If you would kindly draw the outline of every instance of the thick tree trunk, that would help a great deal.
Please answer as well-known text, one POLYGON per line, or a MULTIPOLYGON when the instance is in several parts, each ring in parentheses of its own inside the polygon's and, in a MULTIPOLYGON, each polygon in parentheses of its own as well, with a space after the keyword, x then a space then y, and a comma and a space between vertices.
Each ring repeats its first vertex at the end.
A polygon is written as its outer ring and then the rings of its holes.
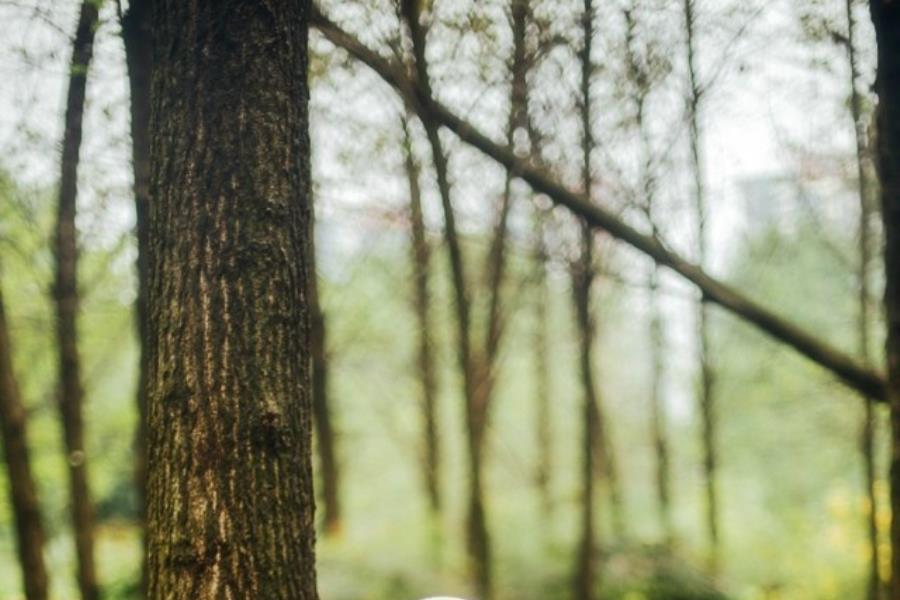
POLYGON ((54 290, 57 341, 59 350, 59 402, 70 481, 71 509, 77 560, 77 582, 83 600, 96 600, 99 596, 94 559, 94 515, 90 497, 82 414, 83 396, 78 349, 77 317, 79 301, 77 286, 77 233, 75 224, 79 154, 81 145, 87 75, 93 52, 94 32, 98 22, 97 3, 87 0, 82 3, 73 45, 67 95, 55 241, 56 272, 54 290))
POLYGON ((876 136, 877 164, 881 182, 881 197, 885 242, 885 303, 887 323, 886 355, 888 374, 886 393, 890 411, 892 442, 890 477, 892 518, 891 523, 891 584, 890 599, 900 600, 900 5, 888 0, 870 0, 871 15, 875 28, 878 47, 878 68, 875 86, 879 99, 876 115, 876 136))
POLYGON ((149 214, 148 296, 148 476, 149 594, 150 600, 244 598, 311 600, 317 599, 314 557, 314 495, 311 462, 312 431, 309 279, 314 275, 311 241, 313 212, 310 181, 307 69, 308 2, 281 1, 232 3, 161 0, 154 11, 154 68, 151 125, 151 204, 149 214))
POLYGON ((429 508, 434 518, 440 514, 442 506, 440 482, 440 453, 437 414, 437 382, 433 355, 431 301, 429 280, 431 251, 427 240, 422 205, 420 182, 420 169, 414 154, 409 129, 410 114, 401 119, 404 138, 405 167, 409 185, 410 199, 411 258, 414 283, 414 308, 418 325, 417 366, 421 394, 423 437, 423 478, 429 508))
MULTIPOLYGON (((870 172, 866 136, 866 126, 863 122, 863 99, 857 84, 859 77, 856 52, 856 25, 853 0, 846 0, 847 36, 846 46, 850 76, 850 115, 853 121, 856 147, 858 190, 860 212, 858 232, 859 255, 858 278, 858 339, 860 358, 867 364, 871 363, 870 350, 870 338, 871 318, 869 300, 871 288, 869 274, 872 258, 872 205, 870 172)), ((879 574, 880 552, 878 540, 877 513, 878 504, 875 492, 876 469, 875 460, 875 424, 874 399, 866 396, 860 434, 860 447, 863 461, 864 479, 864 492, 870 507, 866 520, 870 553, 868 592, 868 600, 878 600, 885 597, 886 590, 879 574)))
POLYGON ((147 344, 147 258, 148 230, 147 215, 149 207, 150 179, 150 144, 149 140, 150 92, 152 73, 152 52, 151 11, 150 0, 131 0, 121 22, 130 90, 130 103, 133 179, 133 189, 136 217, 136 233, 138 254, 136 263, 137 279, 137 295, 135 303, 139 350, 139 363, 137 392, 138 424, 134 440, 135 453, 134 476, 138 498, 140 519, 143 533, 143 549, 141 575, 141 589, 146 593, 147 578, 146 551, 146 471, 147 409, 146 396, 148 351, 147 344))
POLYGON ((48 583, 43 554, 45 537, 35 483, 30 463, 27 439, 27 416, 13 368, 11 344, 2 295, 0 290, 0 434, 2 434, 3 452, 6 464, 11 502, 15 524, 18 555, 22 573, 26 600, 45 600, 48 596, 48 583))
MULTIPOLYGON (((326 535, 339 533, 341 525, 341 514, 339 490, 339 468, 336 453, 336 438, 329 399, 328 376, 329 370, 326 338, 326 318, 320 302, 318 278, 314 269, 309 281, 310 287, 309 301, 310 305, 312 369, 312 401, 321 489, 321 497, 323 508, 322 522, 326 535)), ((312 263, 315 267, 315 242, 313 234, 310 240, 310 247, 312 251, 312 263)))
MULTIPOLYGON (((711 573, 717 574, 719 566, 719 545, 718 500, 716 474, 717 458, 716 443, 715 394, 714 384, 715 376, 710 348, 709 313, 707 304, 701 298, 697 304, 697 325, 698 361, 700 373, 698 403, 701 420, 701 445, 703 449, 703 468, 705 483, 706 509, 706 521, 709 538, 709 551, 708 560, 711 573)), ((688 99, 689 136, 691 163, 694 187, 694 203, 697 232, 697 265, 705 269, 706 257, 706 214, 705 181, 703 167, 700 113, 703 92, 700 85, 697 69, 695 29, 696 21, 695 0, 683 0, 686 31, 686 50, 690 92, 688 99)))

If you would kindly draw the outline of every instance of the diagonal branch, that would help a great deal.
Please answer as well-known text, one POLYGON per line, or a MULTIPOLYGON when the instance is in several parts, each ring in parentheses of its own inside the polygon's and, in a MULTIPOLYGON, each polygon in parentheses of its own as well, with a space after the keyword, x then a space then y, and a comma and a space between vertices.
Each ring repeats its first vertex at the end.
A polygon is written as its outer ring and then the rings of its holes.
POLYGON ((699 288, 705 300, 716 304, 792 348, 832 373, 850 387, 881 401, 885 400, 884 379, 880 373, 863 365, 848 354, 811 334, 796 324, 775 313, 731 286, 708 274, 701 268, 672 251, 657 239, 630 226, 608 210, 593 204, 585 196, 571 191, 548 175, 517 156, 503 145, 496 143, 434 99, 420 86, 408 79, 399 68, 361 43, 314 8, 310 23, 328 39, 374 70, 380 77, 397 90, 413 109, 433 122, 439 123, 502 165, 514 171, 537 192, 542 193, 582 218, 594 229, 601 229, 650 257, 659 264, 671 269, 699 288))

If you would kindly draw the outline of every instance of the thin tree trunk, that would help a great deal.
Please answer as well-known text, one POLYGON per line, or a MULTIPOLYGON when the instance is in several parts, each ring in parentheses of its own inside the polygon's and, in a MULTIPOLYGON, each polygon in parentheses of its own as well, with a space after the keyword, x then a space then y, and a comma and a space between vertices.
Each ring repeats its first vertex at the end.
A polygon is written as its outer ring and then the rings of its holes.
MULTIPOLYGON (((709 312, 707 304, 701 298, 697 304, 697 323, 698 361, 700 369, 699 402, 699 412, 701 419, 701 443, 703 450, 703 467, 705 482, 706 508, 706 522, 709 538, 709 567, 711 573, 716 574, 719 568, 719 541, 718 504, 716 473, 717 462, 715 404, 715 373, 710 349, 709 312)), ((706 244, 706 213, 705 182, 702 159, 702 136, 700 118, 702 94, 697 71, 695 28, 696 17, 694 0, 684 0, 684 13, 686 29, 686 49, 690 91, 689 100, 689 134, 691 165, 694 182, 694 203, 697 232, 697 262, 700 268, 705 268, 707 255, 706 244)))
POLYGON ((890 477, 892 519, 891 524, 891 580, 890 599, 900 600, 900 6, 887 0, 870 0, 871 17, 875 28, 878 49, 876 89, 879 99, 876 115, 876 138, 877 164, 881 182, 881 203, 885 240, 885 305, 887 324, 886 354, 887 368, 886 394, 890 411, 892 442, 890 477))
POLYGON ((15 524, 18 555, 22 573, 23 586, 27 600, 45 600, 48 596, 48 582, 43 553, 45 538, 37 492, 31 468, 27 439, 27 416, 13 368, 11 345, 2 294, 0 290, 0 434, 2 434, 3 452, 6 464, 10 497, 15 524))
MULTIPOLYGON (((602 478, 606 486, 609 498, 612 532, 616 539, 622 541, 626 540, 627 536, 624 501, 622 495, 621 485, 616 454, 607 425, 608 420, 605 416, 602 407, 602 402, 598 401, 597 408, 593 413, 596 423, 594 427, 596 432, 594 447, 594 467, 595 477, 602 478)), ((595 327, 594 338, 597 336, 595 327)))
MULTIPOLYGON (((574 600, 593 600, 596 596, 596 550, 594 505, 595 501, 594 484, 594 463, 595 447, 604 443, 596 438, 602 423, 593 371, 594 324, 591 314, 591 289, 593 281, 593 236, 588 226, 581 222, 581 236, 580 257, 572 267, 572 285, 578 332, 580 377, 582 385, 582 416, 584 431, 581 442, 582 468, 581 529, 574 584, 574 600)), ((592 0, 584 0, 582 17, 581 84, 580 106, 582 134, 582 188, 586 197, 591 198, 592 180, 591 160, 594 144, 592 132, 591 107, 591 97, 593 24, 594 14, 592 0)))
POLYGON ((573 192, 559 182, 546 170, 519 157, 505 145, 493 141, 471 123, 461 118, 427 93, 423 87, 319 12, 313 11, 314 25, 331 41, 368 66, 387 83, 392 86, 419 116, 451 131, 467 144, 477 149, 503 166, 511 169, 536 192, 546 195, 554 204, 565 207, 588 222, 593 230, 602 230, 618 240, 634 248, 660 265, 670 269, 702 291, 706 298, 776 341, 789 347, 830 373, 848 387, 887 403, 886 381, 879 371, 863 365, 855 358, 809 332, 742 292, 712 276, 669 248, 660 240, 629 225, 609 210, 591 203, 581 194, 573 192))
MULTIPOLYGON (((310 287, 309 298, 310 302, 312 370, 312 403, 316 445, 318 456, 323 510, 322 521, 326 535, 336 535, 341 527, 340 483, 339 468, 336 453, 336 438, 329 399, 328 376, 329 370, 327 348, 326 318, 320 302, 318 278, 315 269, 309 281, 310 287)), ((310 239, 310 246, 312 254, 312 264, 316 266, 314 234, 310 239)))
MULTIPOLYGON (((869 274, 872 258, 872 246, 871 223, 873 214, 869 171, 866 167, 867 157, 866 127, 863 121, 862 97, 857 86, 859 75, 856 53, 856 25, 852 0, 846 0, 845 5, 847 24, 847 50, 850 73, 850 105, 856 144, 858 187, 860 213, 858 234, 859 254, 858 283, 858 339, 860 358, 867 364, 871 363, 870 348, 870 338, 871 316, 869 308, 870 283, 869 274)), ((878 600, 885 596, 885 587, 879 575, 880 551, 878 540, 877 513, 878 502, 875 492, 876 469, 875 460, 875 425, 874 400, 866 396, 860 435, 860 441, 864 472, 864 489, 870 508, 866 521, 871 555, 869 569, 868 600, 878 600)))
MULTIPOLYGON (((655 461, 655 481, 658 511, 664 542, 668 547, 672 544, 674 536, 671 514, 668 442, 666 432, 666 417, 662 386, 664 382, 663 359, 665 342, 659 295, 659 265, 655 261, 650 268, 647 279, 649 312, 648 323, 648 334, 650 358, 650 394, 651 438, 655 461)), ((645 117, 646 101, 650 90, 647 76, 637 59, 633 46, 637 24, 631 11, 626 9, 627 40, 626 48, 629 76, 634 87, 635 123, 638 130, 641 161, 641 184, 646 218, 654 237, 658 237, 659 232, 655 214, 655 184, 652 171, 651 143, 645 117)))
POLYGON ((83 422, 83 396, 78 349, 77 316, 79 301, 77 286, 77 233, 75 224, 79 154, 81 145, 87 75, 93 52, 94 32, 98 22, 97 3, 86 0, 81 5, 70 64, 69 85, 66 106, 55 242, 56 269, 54 291, 57 342, 59 349, 59 402, 70 481, 71 511, 77 562, 77 582, 83 600, 97 600, 99 591, 94 560, 94 514, 90 496, 83 422))
POLYGON ((154 72, 151 125, 151 205, 149 214, 148 299, 148 474, 149 596, 150 600, 242 598, 316 600, 314 504, 312 453, 311 359, 309 281, 314 276, 308 122, 307 31, 310 3, 285 0, 235 3, 161 1, 154 10, 154 72))
POLYGON ((533 336, 533 348, 534 352, 536 421, 535 426, 536 436, 535 443, 537 459, 535 469, 535 480, 543 516, 548 522, 553 510, 552 484, 551 486, 553 436, 552 431, 552 416, 550 400, 551 383, 550 379, 549 354, 550 325, 548 312, 549 286, 547 275, 547 253, 544 235, 544 221, 541 214, 536 214, 536 242, 535 261, 536 277, 535 328, 533 336))
POLYGON ((404 139, 405 166, 410 193, 411 250, 414 284, 414 308, 418 325, 417 367, 421 389, 422 421, 424 435, 423 478, 429 508, 434 518, 439 516, 442 506, 440 483, 440 454, 437 414, 437 385, 433 354, 431 304, 431 298, 429 280, 431 251, 426 236, 419 179, 420 169, 413 150, 409 129, 410 115, 406 115, 401 121, 404 139))
POLYGON ((659 303, 658 282, 658 268, 654 265, 651 271, 648 284, 650 309, 649 326, 649 335, 651 359, 651 388, 650 392, 651 410, 651 432, 652 442, 655 453, 655 481, 659 516, 665 544, 671 547, 674 537, 671 509, 668 440, 666 432, 666 414, 662 392, 663 380, 663 362, 664 334, 659 303))
POLYGON ((146 595, 147 577, 146 552, 147 548, 146 523, 146 474, 147 406, 146 397, 148 349, 147 344, 147 253, 148 234, 147 213, 149 208, 150 166, 149 122, 150 116, 150 92, 152 69, 151 7, 148 0, 131 0, 121 22, 130 90, 131 135, 132 145, 133 189, 136 216, 137 258, 136 264, 137 278, 137 296, 135 302, 139 350, 139 363, 137 392, 138 424, 135 434, 135 454, 134 477, 138 497, 140 521, 142 529, 142 546, 141 589, 146 595))
POLYGON ((574 582, 574 599, 579 600, 591 600, 596 597, 597 578, 596 573, 596 524, 594 512, 595 498, 595 472, 594 459, 602 417, 599 408, 593 372, 593 356, 594 324, 590 312, 590 289, 592 284, 593 254, 592 250, 593 236, 582 226, 581 256, 572 267, 573 296, 576 310, 579 350, 579 368, 582 391, 582 421, 584 429, 580 445, 582 460, 581 478, 582 492, 580 509, 581 527, 574 582))
MULTIPOLYGON (((491 546, 484 501, 483 484, 483 434, 485 425, 486 405, 489 400, 492 386, 490 368, 481 360, 476 361, 472 348, 471 311, 466 281, 464 261, 457 231, 449 184, 447 159, 439 135, 437 125, 428 119, 421 119, 432 151, 444 219, 444 238, 448 252, 456 313, 458 360, 463 379, 465 418, 467 433, 466 447, 469 478, 466 518, 466 542, 469 566, 478 596, 484 600, 490 600, 492 593, 491 546)), ((425 54, 425 32, 419 21, 419 8, 414 0, 403 0, 402 9, 413 43, 416 79, 430 95, 431 91, 425 54)))

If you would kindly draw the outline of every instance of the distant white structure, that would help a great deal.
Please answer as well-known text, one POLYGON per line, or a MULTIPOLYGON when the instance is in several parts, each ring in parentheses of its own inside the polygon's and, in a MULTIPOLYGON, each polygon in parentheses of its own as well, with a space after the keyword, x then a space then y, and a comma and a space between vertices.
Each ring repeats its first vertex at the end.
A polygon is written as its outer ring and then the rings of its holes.
POLYGON ((798 225, 813 221, 830 228, 845 230, 848 223, 854 222, 858 208, 854 182, 844 166, 837 161, 807 161, 794 170, 742 178, 737 184, 743 201, 745 220, 748 231, 755 232, 773 228, 788 232, 796 229, 798 225))

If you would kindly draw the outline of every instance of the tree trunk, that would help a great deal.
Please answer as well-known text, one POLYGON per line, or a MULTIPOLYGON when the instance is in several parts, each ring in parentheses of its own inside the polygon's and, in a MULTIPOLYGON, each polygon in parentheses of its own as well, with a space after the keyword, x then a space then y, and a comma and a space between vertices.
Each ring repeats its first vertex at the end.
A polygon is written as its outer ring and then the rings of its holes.
MULTIPOLYGON (((464 404, 467 438, 466 442, 469 477, 466 518, 466 544, 470 570, 478 596, 483 600, 490 600, 492 592, 492 576, 490 542, 483 493, 482 455, 485 407, 490 395, 490 374, 482 361, 476 361, 472 348, 471 309, 465 274, 465 267, 455 221, 455 213, 452 205, 447 162, 436 124, 428 119, 422 119, 433 157, 444 218, 444 239, 447 246, 456 314, 458 363, 463 377, 464 404)), ((412 39, 415 63, 415 76, 427 95, 431 95, 425 51, 425 32, 419 21, 419 8, 414 0, 403 0, 402 9, 412 39)))
POLYGON ((137 295, 135 303, 139 350, 139 363, 137 392, 138 424, 135 434, 135 454, 134 477, 138 497, 143 549, 141 573, 141 590, 146 593, 147 580, 146 549, 147 544, 146 527, 146 474, 147 406, 146 397, 148 348, 147 343, 147 274, 148 230, 147 215, 149 207, 150 179, 150 145, 149 140, 150 94, 152 67, 151 7, 148 0, 131 0, 121 23, 130 91, 131 136, 132 142, 133 188, 136 217, 137 259, 136 263, 137 279, 137 295))
POLYGON ((663 541, 666 546, 671 546, 674 541, 674 535, 671 511, 668 440, 666 433, 666 413, 662 391, 663 381, 663 361, 664 335, 659 304, 658 281, 658 267, 653 265, 649 280, 649 296, 650 308, 649 335, 651 359, 651 388, 650 392, 651 424, 651 434, 655 460, 655 480, 659 517, 663 534, 663 541))
MULTIPOLYGON (((602 424, 593 372, 594 323, 591 314, 591 289, 593 281, 593 236, 588 226, 581 222, 581 235, 580 256, 572 266, 572 286, 578 331, 580 376, 582 385, 582 416, 584 431, 581 442, 582 468, 581 529, 574 584, 574 600, 594 600, 596 593, 596 551, 594 505, 595 501, 594 478, 594 459, 598 430, 602 424)), ((582 19, 583 42, 580 55, 581 69, 581 93, 580 104, 582 135, 582 188, 586 197, 590 198, 592 187, 592 150, 594 146, 591 116, 591 97, 593 24, 594 14, 592 0, 584 0, 582 19)))
MULTIPOLYGON (((651 444, 654 450, 657 505, 664 544, 670 547, 674 537, 671 517, 669 459, 665 409, 662 387, 664 383, 663 362, 665 338, 658 290, 659 280, 659 263, 654 261, 649 270, 647 280, 649 313, 648 320, 648 334, 650 361, 650 386, 651 444)), ((642 63, 635 45, 639 26, 632 9, 623 9, 626 27, 625 59, 634 108, 634 118, 638 136, 640 163, 641 202, 653 238, 657 240, 659 231, 655 213, 655 200, 656 186, 654 176, 651 137, 646 120, 647 101, 654 84, 642 63)))
MULTIPOLYGON (((716 442, 715 391, 714 387, 715 375, 710 349, 709 312, 707 305, 701 297, 697 304, 697 323, 698 361, 700 373, 699 390, 699 412, 701 419, 701 445, 703 449, 703 469, 705 481, 706 511, 706 521, 709 538, 709 566, 711 574, 717 574, 719 567, 719 543, 718 500, 716 474, 717 459, 716 442)), ((695 29, 696 19, 695 0, 684 0, 684 13, 686 29, 686 51, 690 91, 688 100, 689 136, 691 163, 694 187, 694 203, 697 232, 697 265, 705 269, 706 257, 706 214, 705 181, 702 158, 702 136, 700 120, 700 112, 703 92, 700 85, 697 69, 695 29)))
POLYGON ((572 267, 573 295, 576 311, 579 351, 579 367, 582 390, 582 419, 584 431, 580 446, 582 458, 581 482, 582 488, 581 507, 581 529, 574 584, 574 599, 579 600, 592 600, 596 595, 596 551, 594 506, 595 500, 594 479, 595 475, 594 460, 598 431, 601 419, 593 373, 593 353, 594 325, 590 313, 590 288, 592 284, 593 254, 592 249, 593 237, 588 230, 582 226, 581 258, 572 267))
MULTIPOLYGON (((594 469, 595 477, 603 480, 608 491, 612 529, 613 534, 617 540, 622 541, 626 540, 627 536, 626 517, 616 454, 607 426, 608 420, 602 407, 602 403, 599 399, 592 416, 595 421, 594 429, 596 433, 594 437, 594 469)), ((596 339, 596 326, 594 335, 596 339)))
POLYGON ((23 586, 27 600, 45 600, 48 596, 48 583, 43 554, 45 537, 35 483, 31 468, 27 440, 27 416, 13 368, 11 344, 2 295, 0 291, 0 430, 8 476, 8 483, 15 524, 18 555, 23 577, 23 586))
POLYGON ((154 64, 151 130, 151 203, 149 214, 148 296, 148 478, 149 594, 150 600, 241 598, 316 600, 314 497, 311 461, 312 431, 309 279, 314 275, 311 240, 313 212, 310 181, 307 68, 307 27, 310 3, 284 0, 233 3, 160 1, 153 12, 154 64))
POLYGON ((885 241, 885 304, 887 323, 886 355, 887 363, 887 379, 886 394, 890 411, 892 442, 890 477, 892 518, 891 523, 891 584, 890 599, 900 600, 900 509, 900 6, 888 0, 869 0, 878 46, 878 68, 875 86, 879 99, 876 115, 876 140, 877 164, 881 182, 881 199, 885 241))
POLYGON ((315 235, 310 237, 310 246, 312 253, 313 272, 309 279, 310 289, 309 295, 311 328, 312 377, 312 403, 318 455, 323 511, 322 521, 326 535, 339 533, 341 525, 341 517, 339 487, 339 470, 336 452, 336 438, 329 399, 328 378, 329 369, 326 340, 326 319, 320 303, 318 277, 315 271, 315 235))
POLYGON ((409 129, 410 114, 401 120, 404 138, 405 167, 410 191, 411 256, 414 282, 414 306, 418 327, 417 367, 421 392, 422 418, 424 437, 423 478, 429 509, 435 519, 440 514, 442 505, 440 485, 440 456, 436 401, 437 397, 436 375, 433 355, 431 301, 429 281, 430 263, 430 250, 426 235, 419 179, 420 169, 413 152, 409 129))
POLYGON ((536 278, 535 326, 533 342, 535 378, 536 436, 535 443, 537 459, 535 469, 535 480, 542 513, 545 519, 549 520, 553 510, 552 486, 551 485, 553 436, 552 431, 552 417, 550 399, 551 388, 549 358, 549 338, 550 340, 548 309, 549 295, 549 284, 547 276, 547 253, 544 232, 545 223, 541 214, 535 216, 536 226, 536 240, 535 262, 536 278))
POLYGON ((94 515, 90 497, 83 429, 83 397, 78 350, 77 317, 79 301, 77 286, 77 233, 75 224, 79 157, 81 142, 87 75, 93 52, 94 33, 98 22, 97 3, 86 0, 81 5, 71 58, 63 140, 55 242, 56 269, 54 291, 57 342, 59 350, 59 402, 70 481, 71 513, 77 560, 77 582, 83 600, 96 600, 99 596, 94 559, 94 515))
MULTIPOLYGON (((871 318, 869 306, 870 284, 869 271, 872 259, 872 207, 870 170, 867 166, 866 127, 863 121, 863 99, 857 86, 859 75, 856 52, 856 25, 852 0, 846 0, 847 36, 846 48, 850 75, 850 115, 853 121, 856 147, 858 190, 860 212, 858 232, 859 255, 858 278, 858 339, 860 358, 866 364, 870 363, 870 336, 871 318)), ((878 540, 877 513, 878 504, 875 492, 876 471, 875 458, 875 426, 874 399, 865 397, 860 440, 864 474, 864 492, 870 507, 866 520, 870 553, 868 596, 869 600, 879 600, 885 596, 885 587, 879 575, 880 552, 878 540)))

